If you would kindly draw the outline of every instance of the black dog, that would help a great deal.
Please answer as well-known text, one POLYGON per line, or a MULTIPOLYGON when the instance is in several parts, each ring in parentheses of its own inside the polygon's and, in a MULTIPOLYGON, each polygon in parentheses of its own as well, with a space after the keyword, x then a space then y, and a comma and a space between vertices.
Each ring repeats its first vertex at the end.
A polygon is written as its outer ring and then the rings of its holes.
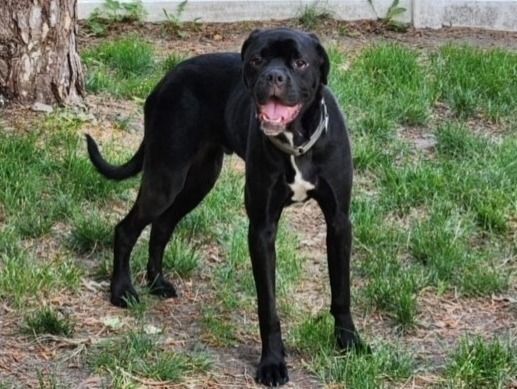
POLYGON ((131 283, 129 260, 132 249, 143 228, 152 222, 147 273, 151 293, 166 297, 177 296, 173 285, 164 279, 162 268, 163 252, 177 223, 203 199, 213 186, 220 172, 224 152, 234 152, 246 161, 245 205, 249 220, 249 248, 257 291, 262 353, 256 380, 267 385, 285 384, 288 380, 279 320, 276 312, 275 291, 275 241, 278 220, 284 207, 294 202, 315 198, 323 211, 327 226, 328 264, 331 288, 331 312, 335 319, 335 331, 338 344, 342 349, 361 345, 350 312, 349 266, 351 246, 351 225, 349 219, 349 209, 352 181, 352 160, 346 125, 337 103, 326 84, 329 71, 329 58, 315 35, 286 29, 253 31, 243 45, 241 55, 234 53, 209 54, 196 57, 181 63, 161 81, 147 99, 145 106, 145 136, 137 153, 123 166, 112 166, 102 158, 93 139, 87 136, 90 159, 100 173, 111 179, 122 180, 143 171, 142 181, 136 202, 130 212, 115 228, 114 265, 111 283, 111 302, 118 306, 126 307, 126 300, 138 297, 131 283))

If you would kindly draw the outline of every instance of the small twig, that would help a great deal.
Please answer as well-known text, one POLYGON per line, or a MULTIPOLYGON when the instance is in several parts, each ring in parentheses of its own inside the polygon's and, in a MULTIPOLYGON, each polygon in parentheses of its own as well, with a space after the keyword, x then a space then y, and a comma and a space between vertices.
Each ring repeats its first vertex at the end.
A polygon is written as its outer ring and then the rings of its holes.
POLYGON ((62 358, 61 359, 62 362, 64 362, 68 361, 72 359, 86 350, 86 348, 85 344, 80 344, 82 345, 77 346, 69 355, 62 358))
POLYGON ((148 386, 166 386, 170 388, 176 387, 180 387, 178 385, 174 385, 171 381, 158 381, 140 378, 126 371, 122 368, 120 367, 116 367, 124 376, 142 384, 148 386))
POLYGON ((78 346, 88 344, 93 345, 101 341, 109 339, 110 338, 105 338, 101 339, 93 337, 81 338, 68 338, 49 334, 45 334, 35 338, 35 340, 40 346, 42 341, 51 341, 62 344, 66 347, 67 346, 78 346))

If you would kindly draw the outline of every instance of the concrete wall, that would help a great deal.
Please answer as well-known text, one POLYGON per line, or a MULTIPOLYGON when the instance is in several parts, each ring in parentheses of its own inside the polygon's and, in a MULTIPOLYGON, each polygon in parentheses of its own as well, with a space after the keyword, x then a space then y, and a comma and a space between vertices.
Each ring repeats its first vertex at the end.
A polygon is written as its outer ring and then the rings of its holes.
MULTIPOLYGON (((475 27, 496 30, 517 31, 517 0, 400 0, 399 6, 406 8, 406 12, 397 19, 401 21, 411 23, 418 28, 439 28, 443 26, 460 27, 475 27)), ((193 20, 197 18, 206 22, 228 22, 248 20, 278 20, 296 17, 301 13, 304 7, 315 4, 315 0, 189 0, 182 16, 182 20, 193 20)), ((366 0, 321 0, 316 2, 316 6, 329 12, 336 18, 349 21, 384 17, 393 0, 372 0, 373 6, 366 0)), ((168 12, 174 14, 180 1, 176 0, 142 0, 148 14, 146 18, 150 21, 160 21, 165 20, 164 9, 168 12)), ((96 8, 103 4, 105 0, 79 0, 79 18, 86 18, 96 8)))
POLYGON ((511 31, 517 31, 517 0, 436 0, 432 1, 422 0, 414 0, 414 25, 418 28, 424 27, 439 28, 443 26, 460 27, 473 27, 496 30, 511 31))

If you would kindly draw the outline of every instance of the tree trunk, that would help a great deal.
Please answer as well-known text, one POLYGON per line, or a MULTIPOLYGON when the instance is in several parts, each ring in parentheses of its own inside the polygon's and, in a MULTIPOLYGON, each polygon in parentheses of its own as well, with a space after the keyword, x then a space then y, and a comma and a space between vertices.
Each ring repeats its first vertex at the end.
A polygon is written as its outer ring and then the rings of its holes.
POLYGON ((0 0, 0 95, 28 105, 37 102, 49 104, 78 104, 84 94, 84 78, 76 43, 77 21, 77 0, 0 0))

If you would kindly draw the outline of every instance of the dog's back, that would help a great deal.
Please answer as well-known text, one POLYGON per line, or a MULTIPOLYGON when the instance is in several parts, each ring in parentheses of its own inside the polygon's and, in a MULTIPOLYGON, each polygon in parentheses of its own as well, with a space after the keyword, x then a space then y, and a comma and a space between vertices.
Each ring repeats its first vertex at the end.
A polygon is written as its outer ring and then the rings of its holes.
POLYGON ((214 131, 222 134, 225 123, 224 114, 229 97, 236 85, 241 82, 241 61, 239 53, 217 53, 201 55, 191 58, 179 64, 166 75, 157 85, 146 100, 145 109, 146 119, 161 120, 161 123, 146 124, 146 131, 164 130, 163 126, 169 124, 165 116, 169 112, 184 112, 185 121, 191 121, 196 118, 196 126, 201 129, 204 135, 214 135, 214 131))

